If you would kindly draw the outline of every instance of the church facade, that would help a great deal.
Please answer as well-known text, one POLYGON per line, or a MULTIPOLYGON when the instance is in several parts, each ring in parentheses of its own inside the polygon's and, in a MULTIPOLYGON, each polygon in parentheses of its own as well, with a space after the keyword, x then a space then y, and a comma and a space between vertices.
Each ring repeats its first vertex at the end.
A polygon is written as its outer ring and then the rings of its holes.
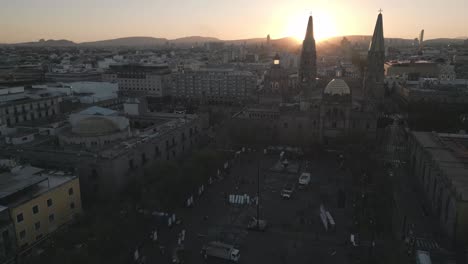
POLYGON ((382 14, 379 14, 368 54, 369 68, 366 72, 365 82, 355 82, 341 78, 329 80, 322 80, 317 78, 316 50, 313 29, 313 20, 311 15, 309 18, 306 33, 302 46, 300 66, 298 74, 300 91, 296 101, 291 103, 281 103, 275 106, 268 106, 259 104, 253 107, 247 108, 233 116, 229 132, 236 139, 241 142, 259 144, 283 144, 295 146, 306 146, 314 144, 328 144, 337 141, 342 141, 358 137, 372 140, 376 138, 378 112, 375 107, 383 96, 383 75, 384 53, 382 14))

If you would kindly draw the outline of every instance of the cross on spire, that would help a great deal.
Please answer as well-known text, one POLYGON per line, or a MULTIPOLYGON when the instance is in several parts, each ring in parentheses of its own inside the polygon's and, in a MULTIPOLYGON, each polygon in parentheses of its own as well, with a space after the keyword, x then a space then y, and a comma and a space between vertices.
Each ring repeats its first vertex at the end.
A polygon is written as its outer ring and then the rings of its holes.
POLYGON ((310 10, 309 15, 312 16, 312 11, 311 12, 310 10))
POLYGON ((378 10, 380 14, 381 13, 382 13, 383 10, 381 8, 378 10))

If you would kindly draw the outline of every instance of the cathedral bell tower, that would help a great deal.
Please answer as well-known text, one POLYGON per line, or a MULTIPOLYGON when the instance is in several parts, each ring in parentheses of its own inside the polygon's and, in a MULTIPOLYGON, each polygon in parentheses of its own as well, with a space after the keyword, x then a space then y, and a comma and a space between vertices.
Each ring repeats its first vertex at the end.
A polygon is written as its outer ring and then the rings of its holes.
POLYGON ((310 98, 312 94, 316 88, 317 68, 316 59, 317 61, 316 49, 316 45, 314 37, 313 26, 313 20, 312 16, 309 16, 307 28, 305 36, 303 42, 300 60, 299 71, 299 83, 301 90, 302 94, 301 105, 301 109, 306 110, 310 104, 310 98))
POLYGON ((384 82, 384 74, 385 52, 384 42, 383 27, 383 23, 382 12, 378 16, 374 31, 368 52, 367 63, 367 68, 366 72, 364 85, 366 96, 371 98, 375 100, 379 100, 383 98, 385 93, 384 82))

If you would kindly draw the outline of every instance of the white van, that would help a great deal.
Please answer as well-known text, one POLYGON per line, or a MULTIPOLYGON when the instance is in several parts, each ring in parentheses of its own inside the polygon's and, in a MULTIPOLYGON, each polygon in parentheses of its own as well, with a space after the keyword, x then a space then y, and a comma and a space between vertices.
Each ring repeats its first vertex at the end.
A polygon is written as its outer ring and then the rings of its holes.
POLYGON ((305 188, 308 184, 309 186, 309 184, 311 180, 311 174, 309 173, 304 172, 304 174, 303 172, 299 178, 299 188, 305 188))

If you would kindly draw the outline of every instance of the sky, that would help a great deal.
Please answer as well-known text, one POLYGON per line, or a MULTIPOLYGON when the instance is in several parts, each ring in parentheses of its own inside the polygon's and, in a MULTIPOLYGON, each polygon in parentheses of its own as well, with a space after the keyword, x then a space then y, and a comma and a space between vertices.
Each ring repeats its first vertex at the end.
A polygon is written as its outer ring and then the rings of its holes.
POLYGON ((40 39, 66 39, 79 42, 134 36, 148 36, 172 39, 187 36, 208 36, 223 39, 240 39, 258 37, 265 37, 269 33, 273 39, 290 36, 302 39, 305 32, 307 18, 310 13, 314 16, 314 28, 316 37, 319 41, 328 37, 346 35, 372 35, 379 8, 383 9, 384 27, 384 37, 416 38, 421 30, 425 28, 425 39, 444 37, 455 37, 468 36, 468 0, 297 0, 75 0, 0 0, 0 43, 10 43, 30 41, 36 41, 40 39))

